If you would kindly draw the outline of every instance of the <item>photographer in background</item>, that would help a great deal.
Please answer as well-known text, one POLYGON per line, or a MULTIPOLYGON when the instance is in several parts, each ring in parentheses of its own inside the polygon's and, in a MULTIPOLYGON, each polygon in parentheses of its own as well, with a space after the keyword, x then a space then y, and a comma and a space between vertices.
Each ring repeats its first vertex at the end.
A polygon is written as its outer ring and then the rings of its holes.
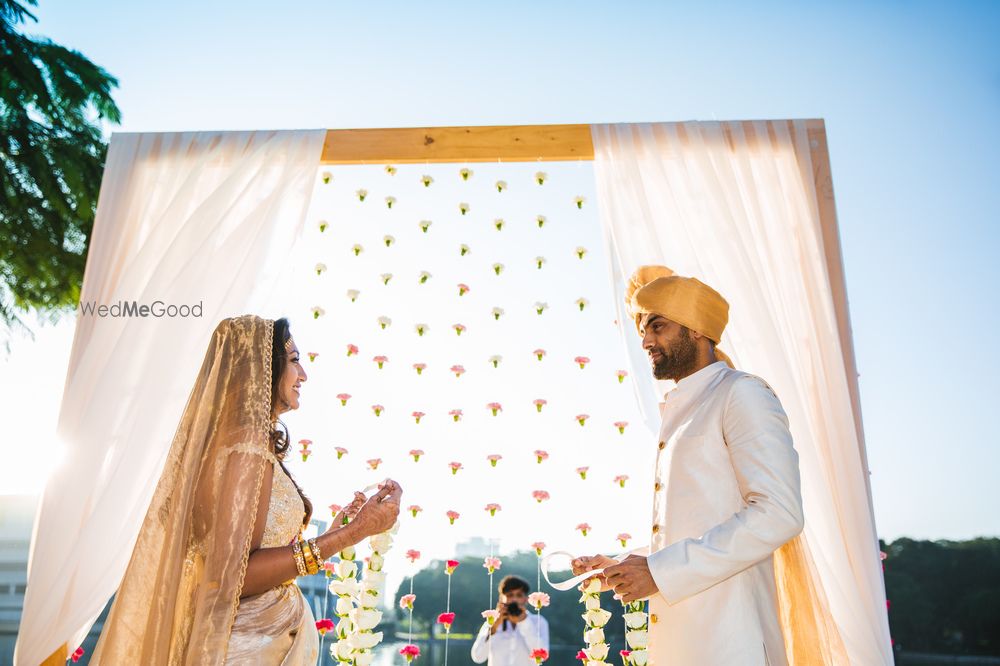
POLYGON ((499 615, 492 626, 484 622, 471 649, 471 657, 476 664, 488 663, 488 666, 534 666, 536 662, 532 655, 534 649, 549 650, 549 628, 545 618, 528 610, 529 584, 518 576, 508 575, 501 580, 498 587, 500 595, 496 609, 499 615))

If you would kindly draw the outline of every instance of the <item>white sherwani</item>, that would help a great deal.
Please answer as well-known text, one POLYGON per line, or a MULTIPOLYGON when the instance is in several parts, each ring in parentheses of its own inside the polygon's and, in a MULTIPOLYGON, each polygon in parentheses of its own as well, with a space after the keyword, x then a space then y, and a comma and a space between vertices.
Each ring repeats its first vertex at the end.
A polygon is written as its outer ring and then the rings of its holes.
POLYGON ((798 464, 786 416, 777 397, 763 380, 717 362, 683 379, 665 398, 657 453, 652 534, 648 563, 659 592, 650 599, 649 663, 653 666, 786 666, 787 662, 778 617, 771 553, 800 532, 803 525, 798 464))

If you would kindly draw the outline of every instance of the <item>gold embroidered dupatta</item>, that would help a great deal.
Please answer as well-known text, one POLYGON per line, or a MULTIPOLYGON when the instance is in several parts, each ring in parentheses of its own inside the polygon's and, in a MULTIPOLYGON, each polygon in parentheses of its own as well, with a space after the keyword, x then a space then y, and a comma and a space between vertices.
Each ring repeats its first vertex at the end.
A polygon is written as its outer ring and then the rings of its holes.
POLYGON ((91 660, 91 664, 184 664, 223 664, 244 581, 262 482, 268 463, 273 321, 246 315, 222 321, 216 328, 176 432, 163 471, 142 526, 134 551, 91 660))

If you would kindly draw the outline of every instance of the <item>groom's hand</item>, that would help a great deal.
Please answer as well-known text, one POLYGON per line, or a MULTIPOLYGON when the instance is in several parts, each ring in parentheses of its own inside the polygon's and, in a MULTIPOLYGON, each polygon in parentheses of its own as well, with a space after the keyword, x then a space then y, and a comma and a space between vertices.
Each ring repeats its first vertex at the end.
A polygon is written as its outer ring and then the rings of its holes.
POLYGON ((630 555, 626 560, 605 569, 604 576, 608 583, 614 590, 615 594, 620 596, 623 602, 630 602, 648 598, 659 590, 650 572, 646 556, 630 555))

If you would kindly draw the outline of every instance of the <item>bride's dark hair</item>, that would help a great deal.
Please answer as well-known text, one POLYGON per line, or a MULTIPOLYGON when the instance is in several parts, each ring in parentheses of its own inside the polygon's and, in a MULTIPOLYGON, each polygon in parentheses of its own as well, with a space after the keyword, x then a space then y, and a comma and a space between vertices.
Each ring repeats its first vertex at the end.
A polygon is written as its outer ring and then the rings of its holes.
MULTIPOLYGON (((284 344, 291 337, 289 323, 287 318, 280 318, 274 322, 273 331, 271 374, 271 404, 275 405, 279 399, 279 383, 288 363, 288 359, 284 344)), ((278 419, 270 434, 275 453, 282 468, 296 488, 303 502, 305 509, 303 520, 303 525, 308 526, 313 510, 313 505, 284 465, 284 459, 290 446, 290 439, 287 426, 278 419)))

